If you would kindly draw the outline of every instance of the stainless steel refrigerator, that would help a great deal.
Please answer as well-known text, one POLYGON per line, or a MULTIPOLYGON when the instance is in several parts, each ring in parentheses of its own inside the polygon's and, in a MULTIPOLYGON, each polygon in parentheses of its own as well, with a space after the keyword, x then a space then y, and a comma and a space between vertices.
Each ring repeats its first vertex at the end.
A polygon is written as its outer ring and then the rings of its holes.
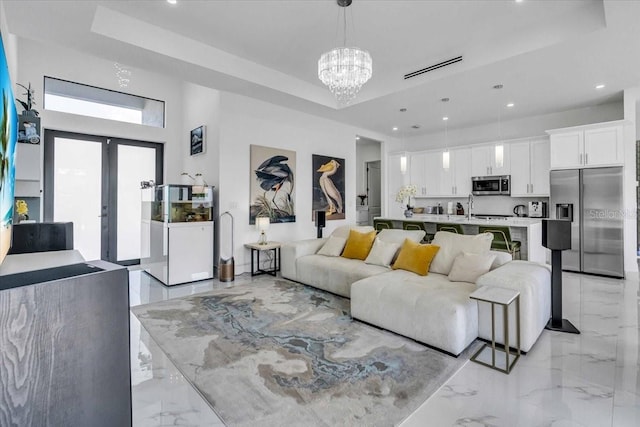
POLYGON ((550 219, 571 220, 572 244, 571 249, 562 252, 562 264, 563 270, 580 272, 624 278, 623 214, 622 167, 607 167, 586 169, 556 170, 550 172, 550 219))

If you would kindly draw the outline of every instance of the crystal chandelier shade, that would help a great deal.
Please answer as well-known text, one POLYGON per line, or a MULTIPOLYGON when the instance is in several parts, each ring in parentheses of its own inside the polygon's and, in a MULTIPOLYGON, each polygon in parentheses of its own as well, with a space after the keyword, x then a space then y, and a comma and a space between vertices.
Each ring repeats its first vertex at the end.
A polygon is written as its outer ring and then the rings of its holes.
POLYGON ((348 103, 355 97, 362 87, 372 76, 372 58, 368 51, 360 49, 356 47, 344 47, 333 49, 323 54, 318 61, 318 77, 329 89, 334 95, 340 104, 344 104, 348 103))
POLYGON ((339 104, 344 105, 349 104, 352 99, 356 96, 364 84, 371 78, 373 73, 372 58, 368 51, 355 47, 346 47, 347 32, 346 17, 346 9, 352 2, 352 0, 336 0, 338 6, 343 7, 343 14, 344 34, 343 47, 338 47, 322 54, 318 62, 318 77, 329 89, 336 98, 339 104))

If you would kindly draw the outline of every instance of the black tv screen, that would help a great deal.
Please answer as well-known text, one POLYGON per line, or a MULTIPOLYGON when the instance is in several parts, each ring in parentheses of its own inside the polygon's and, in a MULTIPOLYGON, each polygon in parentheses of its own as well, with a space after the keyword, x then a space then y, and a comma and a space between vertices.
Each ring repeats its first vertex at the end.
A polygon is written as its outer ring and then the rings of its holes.
POLYGON ((6 56, 1 33, 0 36, 0 263, 2 263, 11 245, 13 215, 15 172, 15 159, 17 136, 18 120, 6 56))

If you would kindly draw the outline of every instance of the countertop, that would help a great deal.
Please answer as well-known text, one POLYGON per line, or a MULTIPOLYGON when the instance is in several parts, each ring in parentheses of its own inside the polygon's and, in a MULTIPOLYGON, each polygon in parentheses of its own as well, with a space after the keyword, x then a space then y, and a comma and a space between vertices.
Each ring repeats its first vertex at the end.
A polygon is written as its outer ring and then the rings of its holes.
POLYGON ((494 225, 501 225, 513 227, 527 227, 534 224, 540 224, 542 219, 540 218, 513 217, 495 218, 483 219, 472 217, 468 220, 466 216, 458 215, 448 215, 444 214, 440 215, 432 214, 414 214, 410 219, 403 216, 393 217, 375 217, 378 219, 384 219, 396 221, 404 221, 408 220, 438 223, 465 224, 472 225, 485 225, 489 224, 494 225))

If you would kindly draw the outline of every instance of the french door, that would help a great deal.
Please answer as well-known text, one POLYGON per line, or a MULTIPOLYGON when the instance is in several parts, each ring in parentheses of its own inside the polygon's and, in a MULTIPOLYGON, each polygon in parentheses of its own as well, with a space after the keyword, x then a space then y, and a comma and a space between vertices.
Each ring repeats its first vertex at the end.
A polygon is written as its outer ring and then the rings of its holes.
POLYGON ((74 222, 74 246, 86 260, 100 259, 126 265, 139 263, 141 234, 141 181, 154 180, 158 185, 162 183, 163 148, 161 144, 51 130, 45 130, 44 143, 44 221, 74 222))

